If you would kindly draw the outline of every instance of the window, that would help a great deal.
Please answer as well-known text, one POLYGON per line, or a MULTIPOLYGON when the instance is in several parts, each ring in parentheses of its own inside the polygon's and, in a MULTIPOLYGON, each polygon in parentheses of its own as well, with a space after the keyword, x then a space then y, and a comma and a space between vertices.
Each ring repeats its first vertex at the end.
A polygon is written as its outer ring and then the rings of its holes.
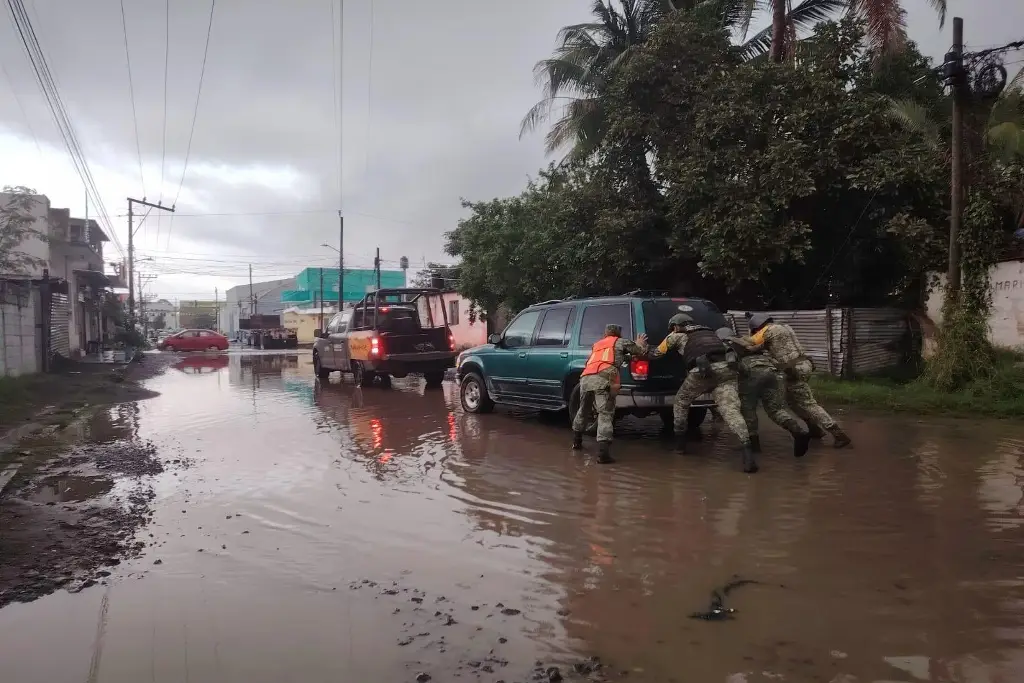
POLYGON ((203 330, 205 331, 198 332, 198 336, 205 337, 210 337, 214 336, 212 332, 203 330))
POLYGON ((622 331, 622 337, 627 338, 633 337, 630 303, 617 304, 593 305, 586 308, 583 315, 579 339, 580 345, 589 347, 604 336, 605 326, 611 324, 621 325, 622 331))
POLYGON ((534 329, 542 311, 527 311, 515 319, 506 329, 503 336, 505 346, 508 348, 515 348, 530 345, 532 338, 534 329))
POLYGON ((695 299, 661 299, 643 302, 642 309, 644 320, 644 327, 648 336, 648 341, 651 346, 656 346, 667 336, 668 328, 668 321, 674 314, 685 313, 691 316, 698 324, 703 325, 715 330, 721 327, 732 327, 713 303, 707 301, 695 299))
POLYGON ((454 326, 459 324, 459 300, 453 300, 449 302, 448 324, 454 326))
POLYGON ((332 317, 328 324, 326 331, 329 333, 338 333, 344 331, 344 325, 343 318, 344 314, 340 313, 332 317))
POLYGON ((575 309, 570 307, 552 308, 546 312, 538 332, 536 346, 563 346, 568 341, 567 328, 575 309))

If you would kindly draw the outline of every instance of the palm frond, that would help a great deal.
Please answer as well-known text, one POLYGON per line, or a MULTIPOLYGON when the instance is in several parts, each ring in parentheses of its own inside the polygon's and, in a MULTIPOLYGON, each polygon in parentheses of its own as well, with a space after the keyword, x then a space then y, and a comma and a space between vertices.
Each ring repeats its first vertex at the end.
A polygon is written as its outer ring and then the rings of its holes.
POLYGON ((934 149, 938 149, 940 145, 940 132, 938 127, 927 108, 915 101, 907 99, 890 99, 888 115, 900 124, 909 132, 919 135, 928 146, 934 149))
MULTIPOLYGON (((805 0, 789 14, 789 20, 796 31, 805 34, 811 30, 819 23, 833 18, 850 7, 850 0, 805 0)), ((768 26, 745 41, 741 47, 743 58, 747 61, 753 61, 760 57, 768 54, 771 44, 772 27, 768 26)))
POLYGON ((1008 83, 1005 90, 1024 89, 1024 66, 1018 72, 1008 83))
POLYGON ((940 29, 944 27, 948 9, 947 4, 947 0, 928 0, 929 4, 933 7, 939 16, 939 27, 940 29))
POLYGON ((535 130, 544 122, 550 118, 550 113, 552 106, 552 100, 547 97, 533 106, 521 120, 519 138, 522 139, 526 134, 535 130))
POLYGON ((866 21, 868 42, 878 56, 899 52, 906 43, 906 14, 901 5, 900 0, 851 0, 849 9, 852 14, 866 21))

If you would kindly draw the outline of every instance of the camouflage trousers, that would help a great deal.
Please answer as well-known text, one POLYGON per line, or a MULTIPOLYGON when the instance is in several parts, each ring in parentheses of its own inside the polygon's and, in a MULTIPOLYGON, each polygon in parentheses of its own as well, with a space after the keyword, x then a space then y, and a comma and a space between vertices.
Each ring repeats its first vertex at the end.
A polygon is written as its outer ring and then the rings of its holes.
POLYGON ((836 420, 822 407, 817 402, 807 380, 811 376, 812 367, 809 361, 804 360, 797 363, 790 371, 785 373, 785 383, 786 401, 796 414, 810 426, 814 425, 826 431, 832 431, 838 427, 836 420))
POLYGON ((573 420, 572 429, 576 432, 585 432, 592 423, 596 411, 597 423, 597 433, 596 438, 598 442, 611 442, 613 438, 613 432, 615 412, 615 397, 610 380, 600 375, 589 375, 581 378, 580 383, 580 403, 579 408, 573 420))
POLYGON ((748 429, 750 436, 758 435, 758 422, 757 409, 759 404, 763 405, 766 413, 773 422, 793 434, 806 434, 808 430, 787 407, 785 396, 785 379, 782 373, 770 368, 753 368, 746 374, 739 378, 739 390, 742 414, 748 429))
POLYGON ((687 427, 687 421, 689 410, 694 400, 704 393, 710 392, 716 403, 717 411, 730 430, 738 437, 744 446, 749 446, 750 442, 749 433, 742 414, 737 382, 737 372, 731 368, 726 361, 711 363, 709 376, 703 377, 696 368, 688 373, 674 399, 673 408, 674 427, 676 434, 685 434, 687 427))

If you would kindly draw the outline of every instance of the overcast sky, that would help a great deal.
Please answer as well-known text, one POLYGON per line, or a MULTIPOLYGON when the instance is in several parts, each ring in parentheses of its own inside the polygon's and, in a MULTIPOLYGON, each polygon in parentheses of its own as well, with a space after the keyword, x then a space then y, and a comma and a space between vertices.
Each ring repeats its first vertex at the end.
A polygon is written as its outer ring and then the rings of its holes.
MULTIPOLYGON (((257 280, 295 275, 303 266, 332 266, 338 257, 320 243, 338 244, 338 205, 345 209, 345 267, 371 267, 374 249, 379 246, 386 269, 407 255, 414 267, 426 260, 444 260, 442 236, 463 214, 459 198, 484 199, 516 193, 545 162, 542 131, 519 141, 519 120, 540 95, 532 76, 533 64, 550 53, 559 27, 587 19, 590 0, 436 0, 430 4, 396 0, 346 0, 343 42, 331 0, 221 0, 217 3, 201 100, 184 184, 182 174, 195 103, 210 7, 209 0, 173 0, 165 23, 165 0, 124 0, 142 163, 137 153, 119 0, 24 0, 121 243, 127 244, 126 196, 173 203, 181 185, 176 217, 150 215, 135 241, 146 272, 158 274, 153 290, 166 297, 205 298, 246 280, 250 261, 257 280), (342 84, 343 172, 339 183, 338 129, 335 99, 335 80, 342 84), (164 145, 164 46, 168 47, 166 141, 164 145), (331 54, 333 40, 344 49, 343 79, 336 72, 340 58, 331 54)), ((0 185, 28 185, 79 216, 85 212, 85 193, 61 142, 6 11, 0 31, 0 185)), ((1024 4, 1018 0, 950 0, 950 15, 964 15, 968 48, 974 49, 1024 38, 1024 4)), ((906 0, 911 35, 929 55, 942 56, 951 41, 949 23, 942 32, 926 0, 906 0)), ((118 258, 110 243, 106 260, 118 258)), ((1011 54, 1010 60, 1024 60, 1024 52, 1011 54)))

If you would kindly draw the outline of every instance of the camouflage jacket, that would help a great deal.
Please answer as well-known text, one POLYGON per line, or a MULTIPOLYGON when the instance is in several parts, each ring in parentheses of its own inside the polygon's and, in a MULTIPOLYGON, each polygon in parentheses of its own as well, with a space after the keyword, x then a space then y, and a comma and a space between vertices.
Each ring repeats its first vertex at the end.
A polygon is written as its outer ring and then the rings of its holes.
POLYGON ((793 330, 789 325, 774 322, 768 324, 746 339, 750 341, 753 345, 763 347, 764 351, 775 363, 781 370, 792 367, 801 360, 807 358, 805 350, 793 330))
POLYGON ((731 337, 728 341, 729 346, 739 354, 739 368, 742 374, 752 375, 764 372, 778 372, 778 368, 772 359, 767 355, 748 338, 742 337, 731 337))
POLYGON ((650 350, 648 356, 651 360, 664 357, 674 350, 682 356, 689 336, 684 332, 670 332, 665 338, 657 347, 650 350))

